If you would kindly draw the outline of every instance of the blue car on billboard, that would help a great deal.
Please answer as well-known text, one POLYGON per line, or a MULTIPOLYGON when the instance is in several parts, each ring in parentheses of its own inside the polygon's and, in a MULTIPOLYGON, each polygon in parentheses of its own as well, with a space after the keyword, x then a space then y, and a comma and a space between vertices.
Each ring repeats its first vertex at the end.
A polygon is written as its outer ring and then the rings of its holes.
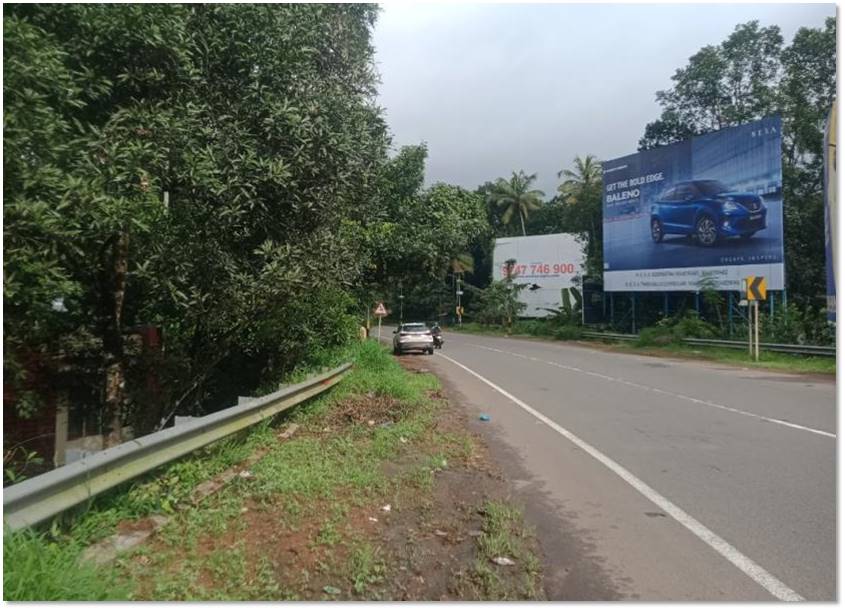
POLYGON ((751 238, 756 232, 766 228, 766 208, 761 197, 753 193, 733 191, 718 180, 692 180, 677 183, 663 191, 651 205, 650 216, 650 227, 652 240, 659 244, 667 234, 678 234, 694 237, 698 244, 708 247, 714 245, 719 239, 728 237, 751 238))

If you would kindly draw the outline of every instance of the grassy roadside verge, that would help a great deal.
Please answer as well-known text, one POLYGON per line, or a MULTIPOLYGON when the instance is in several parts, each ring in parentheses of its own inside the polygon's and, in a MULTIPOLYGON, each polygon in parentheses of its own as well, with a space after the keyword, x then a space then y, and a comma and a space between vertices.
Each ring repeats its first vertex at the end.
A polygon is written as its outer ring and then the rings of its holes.
POLYGON ((520 512, 506 501, 500 481, 485 475, 483 453, 442 398, 436 378, 424 371, 409 372, 374 342, 356 348, 354 371, 329 394, 301 407, 285 421, 300 425, 294 437, 280 442, 272 425, 260 425, 244 437, 226 442, 104 499, 69 524, 38 535, 4 536, 5 599, 54 600, 126 599, 149 600, 418 599, 533 599, 541 596, 540 573, 531 532, 525 528, 520 512), (77 560, 85 545, 156 512, 168 514, 171 520, 147 543, 119 557, 115 563, 98 569, 77 560), (261 449, 270 450, 243 475, 193 509, 181 510, 194 486, 261 449), (509 553, 517 565, 503 567, 493 563, 494 553, 509 553))
MULTIPOLYGON (((759 363, 750 358, 745 351, 718 347, 673 344, 657 346, 653 345, 639 345, 634 342, 622 342, 581 339, 576 330, 567 328, 556 336, 542 333, 540 327, 529 326, 525 327, 517 326, 511 337, 537 339, 549 341, 574 340, 580 343, 624 353, 633 353, 658 357, 676 357, 714 361, 742 367, 768 369, 798 373, 836 375, 836 359, 828 357, 794 355, 761 350, 759 363), (527 330, 536 332, 523 332, 527 330)), ((450 327, 448 331, 502 337, 508 336, 504 329, 497 327, 488 327, 474 323, 468 323, 460 327, 450 327)))

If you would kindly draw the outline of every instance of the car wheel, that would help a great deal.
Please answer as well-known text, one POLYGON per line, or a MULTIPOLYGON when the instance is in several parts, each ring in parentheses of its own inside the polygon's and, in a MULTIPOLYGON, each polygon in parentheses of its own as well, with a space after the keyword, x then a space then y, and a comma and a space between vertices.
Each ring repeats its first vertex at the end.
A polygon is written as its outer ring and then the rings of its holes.
POLYGON ((433 355, 434 353, 434 348, 429 348, 427 351, 427 352, 429 355, 433 355))
POLYGON ((740 236, 741 239, 743 240, 747 240, 751 239, 756 232, 748 232, 750 233, 745 233, 740 236))
POLYGON ((716 242, 718 237, 718 233, 715 221, 710 216, 703 216, 696 222, 696 238, 699 245, 707 247, 713 246, 716 242))
POLYGON ((655 218, 651 220, 651 237, 654 243, 660 243, 664 237, 664 233, 661 222, 655 218))

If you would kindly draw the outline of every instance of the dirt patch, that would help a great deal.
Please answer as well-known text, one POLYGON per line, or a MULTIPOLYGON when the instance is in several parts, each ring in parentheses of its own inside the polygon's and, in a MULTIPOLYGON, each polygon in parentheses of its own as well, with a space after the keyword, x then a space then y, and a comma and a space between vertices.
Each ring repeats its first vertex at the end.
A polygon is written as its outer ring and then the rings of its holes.
POLYGON ((356 424, 379 425, 389 422, 394 423, 400 420, 407 411, 403 404, 391 397, 369 393, 363 396, 357 396, 344 401, 326 415, 319 423, 331 427, 341 427, 356 424))

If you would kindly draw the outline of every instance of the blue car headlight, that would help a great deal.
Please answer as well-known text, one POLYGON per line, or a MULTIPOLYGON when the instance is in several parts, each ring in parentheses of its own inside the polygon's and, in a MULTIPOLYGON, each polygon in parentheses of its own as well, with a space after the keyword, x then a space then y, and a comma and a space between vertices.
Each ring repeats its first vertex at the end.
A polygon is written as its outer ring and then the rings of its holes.
POLYGON ((733 201, 729 199, 722 203, 722 211, 725 213, 730 213, 735 212, 740 210, 740 206, 733 201))

